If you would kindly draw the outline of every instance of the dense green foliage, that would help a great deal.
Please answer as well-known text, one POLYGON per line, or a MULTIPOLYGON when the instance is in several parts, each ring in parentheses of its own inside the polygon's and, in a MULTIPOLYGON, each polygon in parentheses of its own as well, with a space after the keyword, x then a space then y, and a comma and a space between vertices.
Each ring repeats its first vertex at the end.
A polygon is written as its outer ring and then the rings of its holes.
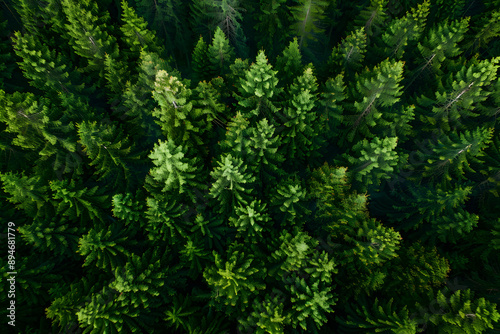
MULTIPOLYGON (((2 325, 18 333, 419 333, 500 333, 500 130, 497 121, 500 111, 500 1, 405 0, 326 1, 322 0, 121 0, 44 0, 3 1, 0 24, 0 219, 5 241, 8 221, 16 225, 16 328, 6 324, 7 283, 0 286, 2 325)), ((2 247, 2 278, 8 278, 7 247, 2 247)))

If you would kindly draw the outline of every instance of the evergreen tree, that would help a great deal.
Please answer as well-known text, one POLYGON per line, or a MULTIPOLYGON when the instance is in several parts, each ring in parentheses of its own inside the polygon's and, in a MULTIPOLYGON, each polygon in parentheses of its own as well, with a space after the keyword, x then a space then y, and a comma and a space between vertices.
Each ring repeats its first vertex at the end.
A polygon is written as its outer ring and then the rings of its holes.
POLYGON ((260 51, 257 56, 256 61, 245 74, 245 78, 240 81, 239 91, 241 95, 237 97, 239 105, 243 108, 242 112, 243 116, 250 119, 253 124, 253 118, 262 115, 272 121, 274 120, 274 114, 280 109, 275 104, 276 96, 279 92, 277 85, 279 80, 276 76, 277 71, 272 70, 272 66, 269 64, 264 51, 260 51))
POLYGON ((187 2, 176 0, 135 0, 135 8, 137 8, 137 13, 147 21, 151 27, 155 30, 159 37, 163 39, 166 43, 168 53, 174 57, 175 64, 177 63, 185 56, 189 54, 188 48, 191 38, 186 18, 188 10, 187 2))
POLYGON ((383 130, 387 131, 387 126, 394 126, 391 120, 399 121, 406 126, 395 130, 397 134, 408 132, 408 127, 407 123, 411 120, 413 115, 410 111, 402 115, 401 111, 395 110, 394 106, 400 99, 402 92, 399 84, 402 79, 403 65, 402 61, 396 62, 387 59, 382 62, 371 71, 367 71, 357 77, 355 90, 354 88, 351 94, 354 98, 354 105, 347 110, 344 117, 346 125, 351 125, 346 134, 348 140, 351 142, 360 136, 372 138, 376 136, 376 132, 383 130))
POLYGON ((192 58, 192 64, 193 70, 195 74, 195 79, 198 81, 202 81, 210 79, 209 62, 208 51, 208 47, 201 35, 193 51, 192 58))
POLYGON ((257 44, 259 49, 263 48, 268 54, 272 56, 276 54, 276 45, 281 45, 283 41, 287 38, 289 34, 286 29, 289 25, 289 21, 292 19, 286 6, 287 0, 260 0, 259 3, 258 10, 255 15, 257 23, 256 23, 255 28, 257 35, 257 44))
POLYGON ((131 235, 132 229, 124 229, 117 222, 105 228, 93 228, 85 235, 80 238, 78 248, 78 253, 85 258, 83 266, 87 266, 94 265, 99 268, 104 269, 109 269, 113 270, 124 264, 130 255, 130 250, 126 248, 137 243, 132 237, 131 240, 127 240, 131 235))
POLYGON ((251 154, 249 159, 250 167, 254 171, 257 178, 257 184, 268 185, 275 181, 277 177, 285 174, 280 166, 281 166, 285 159, 283 155, 279 150, 281 140, 280 136, 275 134, 275 128, 268 122, 266 118, 262 118, 259 122, 256 127, 251 128, 250 140, 249 144, 251 154))
POLYGON ((83 93, 89 94, 94 90, 92 86, 85 88, 86 84, 78 72, 74 70, 70 60, 55 50, 44 44, 36 37, 32 35, 22 35, 18 31, 14 36, 15 46, 14 50, 18 56, 22 60, 19 64, 24 73, 25 77, 31 80, 31 84, 35 87, 42 90, 49 89, 57 92, 78 94, 83 93))
POLYGON ((136 181, 134 173, 130 167, 137 165, 137 160, 140 156, 134 150, 134 146, 126 135, 122 129, 118 128, 114 125, 97 124, 97 122, 83 122, 78 125, 79 142, 83 145, 85 153, 91 160, 90 165, 95 166, 96 172, 99 176, 98 180, 106 180, 113 189, 126 189, 134 185, 136 181))
POLYGON ((46 214, 50 213, 49 208, 46 203, 47 194, 48 188, 46 183, 38 175, 34 176, 28 176, 17 173, 8 172, 0 174, 0 179, 2 182, 2 188, 8 196, 6 199, 11 203, 15 204, 16 208, 22 210, 30 217, 46 217, 46 214))
POLYGON ((428 178, 435 183, 439 183, 445 186, 449 185, 453 179, 458 180, 466 180, 465 172, 476 173, 470 166, 470 162, 478 162, 479 157, 484 156, 483 150, 487 147, 491 140, 493 133, 493 129, 482 128, 478 128, 473 131, 467 131, 459 133, 453 132, 448 136, 443 134, 438 138, 436 142, 429 141, 429 148, 423 148, 417 151, 417 156, 422 163, 415 166, 423 171, 418 175, 412 175, 411 178, 415 180, 419 180, 423 178, 428 178))
POLYGON ((418 324, 416 320, 411 318, 407 306, 404 306, 401 310, 397 310, 393 305, 394 300, 392 298, 385 302, 379 302, 378 298, 376 298, 371 307, 366 300, 359 306, 354 307, 346 306, 348 312, 347 321, 337 318, 340 323, 345 324, 347 328, 358 328, 369 329, 374 332, 395 333, 401 333, 414 334, 418 333, 418 324))
POLYGON ((109 14, 98 17, 98 5, 93 2, 76 3, 69 0, 62 1, 62 8, 67 18, 68 22, 65 26, 71 39, 69 41, 75 53, 88 60, 87 70, 92 71, 97 71, 102 78, 103 75, 105 55, 109 54, 112 58, 116 59, 118 55, 118 46, 116 38, 108 33, 107 28, 109 18, 109 14))
POLYGON ((83 233, 83 228, 76 226, 69 220, 63 219, 35 219, 32 224, 23 225, 18 228, 22 238, 29 244, 42 252, 45 252, 57 255, 63 257, 74 257, 76 251, 78 246, 78 241, 83 233))
POLYGON ((303 226, 305 216, 311 212, 305 207, 306 191, 296 177, 290 177, 281 181, 280 181, 275 189, 273 189, 270 195, 271 201, 271 210, 275 215, 275 221, 279 222, 282 227, 291 228, 294 226, 303 226))
POLYGON ((254 299, 251 312, 247 319, 238 320, 241 327, 247 330, 253 330, 254 333, 259 334, 271 333, 280 334, 284 334, 284 326, 290 324, 290 314, 284 312, 284 302, 282 294, 273 292, 270 297, 268 294, 264 300, 254 299))
POLYGON ((132 52, 138 53, 142 50, 149 52, 154 52, 160 54, 163 52, 163 48, 157 45, 157 40, 154 32, 147 29, 147 23, 143 18, 138 16, 133 8, 128 5, 126 1, 122 1, 121 4, 123 25, 120 28, 124 36, 125 36, 124 41, 132 52))
POLYGON ((147 221, 145 228, 149 240, 154 241, 168 242, 170 244, 180 243, 182 239, 187 237, 187 232, 189 227, 189 222, 182 219, 186 212, 186 208, 179 203, 173 195, 172 196, 159 200, 154 197, 148 197, 146 201, 147 207, 145 214, 147 221))
POLYGON ((50 188, 53 193, 53 203, 57 213, 69 217, 69 219, 75 219, 79 216, 82 221, 91 220, 102 220, 104 211, 109 207, 108 196, 104 194, 103 189, 100 189, 97 185, 93 187, 86 187, 80 182, 75 182, 75 180, 67 181, 62 181, 56 180, 50 182, 50 188))
POLYGON ((283 51, 282 55, 278 56, 276 62, 276 68, 278 72, 282 78, 281 81, 283 86, 287 87, 292 84, 293 80, 303 72, 302 57, 297 39, 295 37, 283 51))
POLYGON ((431 130, 436 128, 447 131, 471 129, 470 124, 479 124, 472 119, 478 117, 481 112, 482 104, 493 91, 487 88, 495 78, 500 58, 494 58, 491 60, 484 60, 480 62, 474 62, 469 66, 461 66, 459 70, 455 73, 447 76, 435 93, 435 98, 424 95, 417 99, 420 108, 417 109, 420 120, 431 130))
POLYGON ((239 7, 240 1, 238 0, 218 0, 208 2, 211 8, 209 10, 210 16, 212 16, 217 26, 221 28, 222 32, 233 42, 239 55, 244 58, 248 57, 247 39, 243 31, 242 21, 243 17, 242 13, 243 9, 239 7))
POLYGON ((142 213, 144 205, 139 201, 139 191, 134 197, 131 193, 121 194, 117 194, 112 197, 112 206, 113 216, 126 222, 126 224, 137 223, 137 222, 142 223, 142 213))
POLYGON ((160 141, 148 157, 152 160, 155 167, 150 170, 151 177, 164 185, 162 192, 170 192, 175 191, 181 194, 187 191, 190 197, 194 197, 192 187, 203 188, 203 181, 200 177, 201 170, 199 165, 199 159, 187 156, 189 152, 182 146, 176 146, 173 141, 164 142, 160 141))
POLYGON ((400 60, 404 52, 404 48, 410 43, 418 39, 424 30, 427 16, 428 16, 430 3, 429 1, 425 1, 414 8, 407 12, 405 16, 399 19, 393 19, 389 24, 386 32, 381 37, 385 45, 384 50, 386 55, 400 60))
POLYGON ((320 34, 325 31, 321 28, 321 20, 325 19, 324 13, 328 4, 327 1, 319 0, 299 0, 296 5, 290 8, 292 16, 296 23, 293 26, 299 37, 299 48, 307 47, 307 40, 317 40, 314 34, 320 34))
POLYGON ((382 139, 376 138, 370 141, 364 140, 357 143, 352 147, 352 153, 347 153, 342 156, 352 170, 351 175, 353 179, 366 186, 372 185, 379 186, 382 180, 390 178, 391 173, 395 171, 395 169, 401 162, 406 160, 405 154, 400 156, 396 150, 397 142, 397 137, 387 137, 382 139))
POLYGON ((370 39, 379 35, 381 31, 381 27, 387 19, 387 8, 388 0, 370 0, 368 4, 362 7, 361 11, 354 21, 357 27, 364 27, 368 37, 370 39))
POLYGON ((334 138, 338 137, 341 133, 340 128, 343 123, 344 118, 343 113, 344 108, 341 102, 346 99, 346 88, 344 82, 344 78, 343 74, 339 74, 335 78, 331 78, 327 80, 319 95, 318 104, 318 111, 321 124, 324 124, 323 130, 323 134, 326 140, 329 141, 334 138))
POLYGON ((247 167, 240 158, 234 157, 230 154, 228 154, 221 157, 221 160, 217 162, 218 166, 215 170, 211 172, 211 175, 215 181, 210 188, 210 195, 217 200, 220 208, 217 210, 221 213, 228 215, 240 204, 246 205, 249 204, 249 196, 252 190, 247 186, 244 185, 253 182, 255 177, 250 174, 247 170, 247 167))
POLYGON ((211 71, 211 76, 226 76, 229 72, 229 65, 233 62, 234 54, 234 50, 226 36, 220 27, 218 26, 215 31, 214 36, 211 43, 208 47, 208 51, 207 52, 209 61, 210 61, 209 67, 211 71))
POLYGON ((438 254, 438 250, 435 248, 424 247, 420 242, 417 242, 410 245, 410 246, 403 244, 398 253, 398 257, 394 258, 389 265, 389 271, 393 273, 391 279, 384 282, 383 291, 400 291, 404 301, 411 300, 414 294, 419 294, 424 295, 428 291, 438 287, 445 281, 450 271, 450 265, 448 260, 438 254))
POLYGON ((230 223, 236 227, 240 235, 244 236, 246 240, 259 240, 255 237, 261 237, 262 232, 267 224, 270 220, 269 215, 265 212, 266 204, 262 204, 261 201, 257 201, 253 200, 249 205, 245 206, 240 206, 236 208, 235 212, 235 216, 230 217, 230 223))
POLYGON ((397 211, 388 215, 393 219, 400 222, 401 228, 407 230, 422 227, 425 238, 430 238, 433 242, 437 238, 443 242, 455 242, 473 229, 477 224, 478 219, 477 215, 472 214, 465 210, 464 205, 472 191, 472 187, 456 184, 451 188, 446 190, 438 186, 432 190, 427 187, 422 186, 414 188, 409 188, 409 194, 403 196, 403 200, 400 205, 394 206, 397 211), (428 223, 421 226, 424 222, 428 223))
POLYGON ((245 252, 242 244, 232 243, 228 248, 225 257, 214 251, 215 264, 205 269, 203 275, 207 283, 212 288, 212 299, 216 302, 235 307, 243 311, 247 306, 251 293, 257 289, 264 289, 266 285, 260 281, 265 273, 265 269, 259 267, 252 255, 245 252))
POLYGON ((206 124, 206 111, 202 109, 193 109, 193 104, 191 100, 192 90, 188 88, 183 82, 176 77, 167 73, 166 71, 161 70, 156 74, 155 88, 153 93, 153 97, 157 102, 160 107, 155 109, 152 114, 157 118, 155 121, 162 129, 165 136, 176 144, 181 145, 186 144, 191 147, 195 147, 203 144, 203 140, 200 136, 200 128, 206 124))
POLYGON ((438 328, 441 333, 456 333, 457 331, 468 334, 477 333, 481 333, 489 328, 493 328, 493 323, 500 321, 500 314, 496 309, 496 305, 482 298, 474 299, 474 293, 469 289, 465 290, 458 290, 449 296, 447 296, 440 291, 437 292, 436 297, 437 305, 443 311, 438 314, 434 314, 430 315, 429 319, 432 324, 438 328))
POLYGON ((360 70, 365 57, 367 42, 367 38, 364 27, 363 27, 353 32, 342 40, 337 47, 334 48, 329 59, 330 71, 332 72, 336 71, 337 73, 340 69, 344 69, 349 75, 355 73, 360 70))

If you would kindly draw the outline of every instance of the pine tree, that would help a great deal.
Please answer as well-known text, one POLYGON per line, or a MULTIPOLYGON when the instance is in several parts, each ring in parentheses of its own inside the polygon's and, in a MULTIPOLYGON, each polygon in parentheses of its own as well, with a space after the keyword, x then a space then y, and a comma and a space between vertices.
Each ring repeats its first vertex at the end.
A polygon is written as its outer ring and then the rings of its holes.
POLYGON ((338 74, 337 73, 340 69, 344 69, 345 72, 351 76, 360 70, 364 60, 367 46, 367 35, 363 26, 343 39, 332 51, 329 61, 330 72, 338 74))
POLYGON ((49 319, 51 319, 63 330, 69 331, 78 328, 78 319, 77 314, 79 307, 83 304, 90 299, 93 294, 97 292, 102 284, 103 283, 98 281, 103 278, 96 275, 90 278, 84 277, 80 280, 76 280, 69 284, 65 291, 55 294, 50 306, 46 308, 46 314, 49 319))
POLYGON ((344 108, 341 102, 346 99, 344 79, 343 74, 339 74, 334 78, 329 78, 326 82, 319 95, 318 105, 319 122, 324 125, 322 131, 326 141, 331 142, 332 139, 337 137, 341 134, 340 127, 344 120, 343 112, 344 108))
POLYGON ((305 216, 311 212, 305 207, 306 191, 296 177, 289 177, 289 178, 281 180, 278 184, 276 188, 272 189, 270 196, 271 200, 270 207, 271 212, 274 213, 274 220, 280 223, 281 226, 290 229, 294 226, 299 227, 303 225, 305 216))
POLYGON ((165 313, 165 319, 172 329, 178 330, 180 326, 187 332, 192 333, 195 329, 192 325, 193 321, 192 320, 193 318, 199 310, 198 307, 192 305, 192 298, 188 296, 175 296, 172 304, 169 309, 165 313))
POLYGON ((428 178, 435 183, 437 182, 445 186, 449 185, 453 179, 458 180, 466 180, 465 173, 476 173, 470 166, 471 162, 479 162, 479 158, 485 155, 483 151, 490 143, 493 135, 493 129, 481 128, 477 128, 473 131, 465 131, 460 133, 452 132, 448 135, 442 134, 435 142, 430 141, 428 146, 417 151, 417 156, 422 163, 414 165, 423 171, 418 175, 412 175, 411 178, 415 180, 420 180, 424 178, 428 178))
POLYGON ((314 153, 318 145, 315 141, 315 137, 319 134, 319 130, 312 128, 316 124, 316 115, 313 110, 315 106, 316 97, 306 90, 294 96, 289 106, 284 109, 285 118, 281 133, 284 153, 286 151, 286 157, 295 163, 308 161, 310 156, 314 153))
POLYGON ((424 31, 426 21, 429 11, 430 1, 425 1, 410 11, 408 11, 404 17, 397 19, 393 19, 389 24, 386 32, 381 37, 381 38, 385 45, 384 52, 387 56, 396 58, 397 59, 401 59, 408 44, 413 42, 419 38, 421 33, 424 31))
POLYGON ((347 321, 337 317, 336 319, 347 328, 359 328, 368 329, 376 333, 382 332, 385 333, 410 334, 414 334, 418 333, 418 324, 417 320, 411 318, 407 306, 404 306, 400 311, 393 305, 394 299, 392 298, 385 302, 384 301, 380 302, 377 297, 370 308, 370 302, 363 300, 361 304, 351 308, 347 303, 346 308, 348 310, 347 321))
POLYGON ((398 211, 388 214, 392 219, 399 222, 402 229, 407 230, 411 229, 422 228, 425 238, 430 238, 433 242, 437 238, 443 242, 451 241, 455 242, 466 233, 470 232, 477 223, 478 216, 467 212, 464 208, 464 204, 468 199, 473 187, 456 184, 454 186, 446 190, 439 186, 432 190, 427 187, 422 186, 409 188, 409 194, 402 196, 401 204, 393 207, 398 211))
POLYGON ((286 29, 289 25, 291 18, 287 9, 286 0, 260 0, 259 2, 258 10, 255 15, 256 24, 255 29, 257 33, 257 44, 259 49, 264 49, 269 55, 274 56, 278 50, 274 49, 276 45, 281 45, 282 43, 288 36, 286 29))
POLYGON ((233 62, 234 54, 234 50, 226 36, 220 27, 217 27, 215 30, 214 36, 211 43, 208 47, 208 58, 210 62, 209 67, 210 68, 212 77, 217 76, 226 76, 229 72, 229 65, 233 62))
POLYGON ((110 288, 120 293, 120 298, 135 308, 140 309, 144 309, 160 307, 166 301, 170 301, 170 296, 174 295, 177 289, 181 288, 184 283, 184 279, 178 274, 178 266, 172 264, 172 254, 167 250, 158 247, 154 249, 149 249, 141 255, 132 254, 128 259, 126 264, 113 270, 114 279, 109 285, 110 288))
POLYGON ((106 228, 100 228, 94 227, 85 235, 80 238, 78 248, 78 253, 85 258, 83 266, 87 266, 94 265, 99 268, 108 270, 109 269, 113 270, 125 264, 126 260, 130 255, 130 250, 126 248, 137 243, 131 236, 133 233, 133 229, 125 229, 116 222, 106 228))
POLYGON ((193 103, 195 112, 194 113, 197 117, 196 121, 199 127, 198 133, 206 138, 213 138, 216 134, 213 127, 222 127, 225 113, 226 114, 227 110, 223 103, 221 94, 217 89, 213 80, 209 82, 199 82, 195 89, 193 91, 193 103))
POLYGON ((274 333, 275 334, 284 334, 284 326, 290 324, 290 314, 284 311, 284 300, 282 293, 274 292, 270 295, 266 295, 265 300, 254 299, 252 306, 252 310, 247 319, 240 319, 239 323, 242 328, 248 331, 258 334, 274 333))
POLYGON ((294 40, 290 42, 288 46, 283 50, 282 55, 278 56, 276 60, 276 69, 281 77, 281 86, 287 87, 292 84, 293 80, 297 77, 303 72, 302 57, 297 39, 298 38, 294 38, 294 40))
POLYGON ((189 222, 184 220, 183 217, 186 212, 186 209, 174 196, 164 197, 160 200, 153 197, 147 197, 147 208, 145 214, 147 221, 145 229, 148 233, 148 239, 154 241, 167 241, 171 244, 175 244, 181 242, 181 238, 186 238, 189 226, 189 222))
POLYGON ((62 218, 62 219, 35 219, 32 224, 23 225, 18 228, 20 234, 24 241, 42 252, 46 252, 52 254, 63 257, 74 257, 76 251, 78 246, 78 241, 83 233, 83 228, 76 226, 75 227, 73 221, 62 218))
POLYGON ((165 40, 167 48, 167 52, 174 57, 174 61, 176 64, 185 56, 188 64, 187 57, 189 53, 188 48, 191 38, 186 18, 188 9, 187 2, 183 2, 178 0, 158 0, 154 1, 148 0, 135 0, 135 7, 139 16, 143 17, 156 32, 161 39, 165 40))
POLYGON ((129 126, 130 130, 137 138, 142 138, 138 141, 145 150, 151 150, 152 145, 145 145, 142 143, 153 143, 157 141, 161 135, 161 128, 154 120, 152 113, 157 104, 152 95, 151 92, 155 90, 155 81, 157 73, 161 70, 172 72, 168 61, 161 59, 157 54, 153 53, 141 52, 140 57, 139 75, 137 81, 133 84, 128 81, 120 103, 116 106, 115 113, 129 126), (147 138, 146 142, 141 139, 147 138))
POLYGON ((462 52, 461 48, 457 44, 463 40, 469 24, 470 18, 467 17, 460 20, 448 21, 448 20, 438 23, 437 26, 430 28, 427 34, 417 45, 419 51, 418 60, 418 67, 407 78, 412 78, 410 84, 414 83, 417 78, 431 69, 441 74, 439 71, 446 60, 451 60, 462 52))
POLYGON ((32 176, 28 176, 18 173, 7 172, 0 174, 0 179, 2 182, 2 187, 6 194, 8 195, 7 200, 11 203, 15 204, 16 208, 22 210, 30 217, 46 217, 50 212, 49 208, 46 203, 48 188, 47 184, 38 175, 32 176))
POLYGON ((340 219, 344 219, 347 214, 360 220, 368 219, 367 204, 367 194, 359 194, 355 191, 350 190, 349 174, 346 167, 334 167, 326 164, 313 170, 308 181, 308 199, 314 200, 316 208, 314 212, 315 219, 323 231, 328 230, 330 225, 340 219))
POLYGON ((401 298, 405 298, 404 301, 413 299, 414 294, 425 295, 430 289, 438 287, 444 283, 450 271, 450 265, 448 260, 438 254, 437 248, 424 247, 419 241, 410 245, 403 244, 398 252, 398 256, 389 263, 388 271, 391 272, 391 279, 385 281, 381 291, 401 291, 401 298))
POLYGON ((475 61, 468 66, 461 66, 457 72, 444 77, 442 84, 435 93, 435 97, 428 97, 424 95, 417 99, 420 108, 417 109, 421 121, 430 131, 436 128, 447 131, 471 129, 470 124, 479 124, 479 122, 474 122, 473 118, 478 117, 481 112, 482 104, 493 91, 487 88, 495 79, 500 56, 491 60, 475 61))
MULTIPOLYGON (((344 118, 346 125, 351 125, 346 134, 347 140, 352 141, 360 136, 372 138, 376 136, 376 132, 386 128, 388 126, 395 126, 391 123, 391 119, 398 119, 399 110, 394 110, 394 104, 398 102, 402 94, 401 87, 399 84, 402 79, 403 65, 403 61, 395 62, 388 59, 382 62, 371 71, 367 71, 361 75, 356 76, 356 88, 352 90, 351 94, 354 98, 354 108, 350 107, 345 113, 344 118)), ((404 123, 412 119, 412 114, 403 115, 404 123)))
POLYGON ((111 99, 111 103, 113 103, 121 97, 124 92, 126 88, 127 79, 131 75, 125 62, 116 60, 112 58, 106 53, 104 63, 104 77, 106 80, 106 87, 108 90, 108 95, 111 99))
POLYGON ((192 67, 195 74, 195 80, 200 81, 208 80, 210 78, 209 63, 208 51, 208 47, 204 40, 204 39, 201 35, 193 51, 192 58, 192 67))
POLYGON ((164 142, 160 141, 155 146, 149 157, 152 160, 155 167, 151 168, 150 173, 151 177, 156 181, 160 182, 164 186, 161 191, 170 193, 177 192, 180 194, 187 193, 190 198, 194 201, 194 195, 193 188, 203 189, 204 185, 201 176, 200 158, 192 157, 188 154, 188 150, 182 146, 177 146, 172 140, 164 142))
POLYGON ((302 330, 315 331, 328 321, 326 315, 333 312, 332 308, 336 303, 337 299, 332 292, 332 286, 324 286, 320 287, 320 282, 316 280, 313 284, 308 284, 305 279, 300 277, 293 273, 291 276, 285 279, 285 288, 291 296, 290 300, 292 304, 291 326, 296 329, 299 325, 302 330))
POLYGON ((241 1, 237 0, 218 0, 208 2, 210 5, 209 10, 210 16, 212 16, 217 26, 221 28, 222 32, 233 42, 239 55, 244 58, 248 58, 248 51, 247 40, 242 27, 243 16, 242 13, 243 9, 239 7, 241 1))
POLYGON ((237 228, 238 232, 247 242, 250 240, 259 240, 262 236, 262 232, 270 220, 269 215, 265 212, 266 208, 266 204, 261 203, 261 201, 254 200, 245 206, 241 205, 235 209, 235 215, 229 218, 231 224, 237 228))
POLYGON ((120 28, 124 36, 125 36, 124 41, 132 52, 138 53, 142 50, 149 52, 154 52, 158 54, 163 54, 163 48, 157 44, 156 36, 154 31, 150 31, 147 27, 147 23, 143 18, 138 16, 133 8, 128 5, 126 1, 122 1, 121 4, 122 14, 121 18, 123 22, 122 26, 120 28))
POLYGON ((264 289, 266 285, 260 281, 265 273, 265 269, 260 267, 256 262, 254 256, 244 251, 243 245, 238 243, 232 243, 228 248, 226 254, 222 256, 214 251, 215 263, 211 266, 206 268, 203 275, 207 283, 212 288, 212 299, 225 305, 231 305, 237 309, 244 310, 247 306, 251 293, 256 290, 264 289))
POLYGON ((62 8, 67 18, 68 22, 66 26, 68 33, 71 38, 69 42, 75 53, 84 58, 87 58, 88 62, 87 70, 92 71, 96 71, 103 78, 105 54, 109 54, 111 58, 117 59, 118 53, 118 46, 116 38, 108 33, 107 26, 109 18, 109 14, 98 17, 98 5, 92 2, 76 3, 67 0, 62 1, 62 8))
POLYGON ((225 223, 219 215, 214 214, 215 210, 212 212, 202 212, 197 215, 194 222, 191 226, 190 232, 204 241, 204 245, 206 249, 215 249, 220 252, 224 251, 224 246, 228 241, 227 236, 232 233, 231 229, 225 223))
POLYGON ((477 24, 474 37, 466 45, 467 49, 477 50, 486 46, 493 39, 500 36, 500 10, 497 8, 488 13, 488 16, 485 15, 477 24))
POLYGON ((250 144, 250 136, 251 130, 249 127, 249 123, 248 119, 244 118, 240 112, 237 112, 236 116, 232 118, 228 125, 224 141, 220 142, 220 147, 225 153, 229 153, 236 158, 242 159, 244 162, 248 162, 249 159, 251 159, 252 151, 250 144))
POLYGON ((82 182, 75 182, 75 180, 56 180, 54 181, 50 181, 50 188, 52 192, 53 203, 57 214, 61 214, 68 217, 70 219, 75 219, 80 216, 81 221, 92 220, 92 221, 103 220, 105 210, 109 207, 108 196, 104 194, 104 191, 97 186, 89 187, 85 187, 82 182))
POLYGON ((202 275, 203 270, 209 263, 213 263, 213 256, 205 245, 202 238, 195 236, 193 237, 187 237, 186 243, 184 244, 182 249, 179 252, 179 256, 183 264, 183 266, 189 268, 189 274, 191 278, 196 279, 201 273, 202 275))
POLYGON ((221 157, 221 160, 217 162, 218 166, 215 170, 211 172, 211 175, 215 181, 210 188, 210 195, 217 200, 220 207, 218 210, 221 213, 228 215, 240 204, 246 205, 249 204, 249 196, 252 190, 244 184, 250 184, 254 181, 254 177, 247 171, 247 167, 240 158, 233 157, 230 153, 221 157))
POLYGON ((483 298, 474 299, 474 293, 469 289, 465 290, 458 290, 447 297, 448 293, 444 294, 440 291, 437 292, 436 297, 437 305, 443 311, 438 314, 434 314, 430 315, 429 320, 434 326, 438 327, 440 332, 445 333, 456 333, 457 331, 468 334, 477 333, 481 333, 489 328, 493 328, 493 323, 500 321, 500 314, 496 309, 496 304, 490 302, 483 298))
POLYGON ((15 68, 14 57, 11 51, 10 41, 8 35, 9 30, 7 30, 8 22, 7 20, 3 21, 3 16, 0 14, 0 69, 0 89, 6 89, 9 85, 9 83, 5 83, 6 79, 12 78, 12 73, 15 68))
POLYGON ((268 122, 266 118, 262 118, 259 122, 256 127, 251 128, 250 140, 249 144, 251 154, 248 160, 251 168, 255 173, 257 180, 257 184, 261 184, 264 186, 273 184, 277 177, 284 174, 284 172, 280 166, 281 166, 285 159, 279 148, 281 141, 281 137, 275 133, 275 128, 268 122))
POLYGON ((138 192, 135 197, 131 193, 119 194, 115 194, 112 198, 112 206, 113 216, 124 221, 127 225, 133 223, 139 223, 142 227, 142 214, 144 206, 140 201, 138 192))
POLYGON ((357 27, 364 27, 365 30, 370 41, 372 37, 375 37, 381 33, 381 27, 385 22, 387 18, 387 8, 388 0, 370 0, 369 4, 366 5, 356 17, 354 21, 357 27))
POLYGON ((207 115, 211 112, 204 109, 194 108, 191 100, 192 92, 183 82, 176 77, 167 73, 166 71, 161 70, 156 74, 155 88, 153 93, 153 97, 157 102, 160 107, 155 109, 152 114, 156 118, 155 122, 160 125, 166 138, 178 145, 186 145, 190 147, 195 147, 203 144, 203 140, 201 136, 203 127, 207 127, 207 115))
POLYGON ((195 34, 200 36, 207 37, 211 29, 211 20, 208 9, 209 9, 211 5, 208 1, 204 0, 194 0, 189 2, 189 21, 191 29, 195 34))
POLYGON ((140 156, 134 150, 134 146, 121 128, 117 128, 114 124, 108 126, 94 122, 83 122, 78 125, 79 142, 83 145, 85 153, 91 160, 90 165, 95 166, 96 172, 99 176, 98 180, 105 180, 114 189, 126 189, 132 186, 136 182, 135 177, 132 171, 132 167, 140 156))
POLYGON ((110 299, 111 295, 115 291, 109 293, 109 288, 104 287, 101 292, 90 296, 90 300, 81 307, 76 314, 81 327, 90 332, 105 328, 111 333, 118 333, 124 331, 134 333, 140 328, 145 328, 145 323, 140 318, 140 309, 136 308, 132 305, 128 304, 124 298, 114 299, 110 299), (120 319, 114 321, 111 319, 120 319))
MULTIPOLYGON (((370 141, 366 139, 355 144, 352 148, 352 153, 344 153, 343 158, 348 164, 351 170, 351 177, 365 187, 373 184, 376 186, 380 185, 381 181, 385 179, 389 179, 391 175, 399 165, 407 159, 406 155, 401 155, 396 151, 397 141, 397 137, 388 137, 381 139, 377 137, 370 141)), ((337 163, 341 161, 340 159, 337 163)))
POLYGON ((297 35, 300 37, 299 42, 299 48, 307 47, 307 41, 310 40, 316 41, 318 39, 314 35, 323 33, 325 31, 321 27, 321 22, 325 17, 324 13, 328 3, 327 1, 319 0, 299 0, 296 6, 290 7, 290 11, 296 23, 292 27, 297 31, 297 35))
POLYGON ((264 51, 259 51, 255 61, 245 75, 245 79, 241 80, 239 90, 241 95, 237 97, 239 105, 243 108, 242 113, 244 117, 251 119, 251 123, 253 123, 253 117, 262 115, 272 121, 274 114, 280 109, 275 104, 276 96, 279 92, 277 85, 279 80, 276 76, 277 71, 272 70, 272 66, 269 64, 264 51))
POLYGON ((74 70, 70 60, 62 54, 51 48, 46 44, 42 43, 40 39, 32 35, 22 35, 17 31, 14 36, 15 45, 14 50, 18 57, 22 60, 19 64, 24 73, 25 77, 30 80, 31 84, 35 87, 42 90, 48 89, 66 94, 70 93, 77 94, 87 94, 92 93, 94 87, 85 82, 78 72, 74 70))

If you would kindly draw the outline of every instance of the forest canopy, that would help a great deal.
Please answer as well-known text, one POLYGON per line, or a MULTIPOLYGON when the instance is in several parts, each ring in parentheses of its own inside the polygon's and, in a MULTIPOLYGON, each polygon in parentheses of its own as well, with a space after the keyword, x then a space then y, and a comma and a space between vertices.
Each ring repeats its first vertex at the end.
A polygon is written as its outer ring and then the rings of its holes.
POLYGON ((187 333, 191 334, 254 333, 440 333, 500 334, 500 128, 500 1, 412 0, 185 0, 19 0, 2 2, 0 23, 0 220, 2 224, 2 284, 0 288, 2 327, 17 333, 187 333), (15 299, 9 298, 9 280, 15 270, 15 299), (16 307, 14 328, 7 307, 14 299, 16 307))

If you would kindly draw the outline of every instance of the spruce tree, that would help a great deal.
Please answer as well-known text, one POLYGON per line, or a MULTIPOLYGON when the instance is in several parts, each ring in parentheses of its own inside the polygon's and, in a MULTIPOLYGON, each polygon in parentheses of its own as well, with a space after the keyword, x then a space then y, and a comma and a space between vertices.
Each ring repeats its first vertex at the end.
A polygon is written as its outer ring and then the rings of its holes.
POLYGON ((297 38, 293 38, 295 39, 283 50, 282 55, 278 56, 276 62, 276 69, 280 75, 282 79, 280 80, 281 84, 286 87, 292 84, 293 80, 303 72, 302 57, 298 43, 297 38))
POLYGON ((229 72, 229 66, 233 61, 234 55, 234 51, 233 47, 229 43, 227 37, 219 26, 215 30, 214 36, 211 43, 208 47, 207 55, 210 62, 209 66, 212 76, 226 76, 229 72))
POLYGON ((241 95, 237 97, 238 103, 242 108, 242 112, 243 116, 251 119, 251 123, 254 123, 254 119, 262 115, 272 121, 274 120, 274 115, 279 109, 275 101, 279 92, 277 85, 279 80, 276 76, 277 71, 274 71, 271 64, 269 64, 264 51, 259 51, 255 62, 251 65, 249 70, 245 73, 245 78, 240 81, 240 86, 238 90, 241 95))
POLYGON ((204 185, 202 178, 200 178, 201 167, 197 158, 189 156, 186 148, 182 146, 178 146, 171 140, 164 142, 160 141, 155 146, 149 157, 152 160, 155 167, 151 168, 150 173, 151 177, 156 181, 160 182, 164 186, 161 192, 177 192, 180 194, 187 192, 190 197, 194 199, 193 191, 192 187, 196 187, 202 189, 204 185))
POLYGON ((192 58, 192 63, 193 71, 195 75, 195 79, 198 81, 202 81, 207 80, 210 78, 209 66, 208 47, 204 40, 204 39, 201 35, 193 51, 192 58))

